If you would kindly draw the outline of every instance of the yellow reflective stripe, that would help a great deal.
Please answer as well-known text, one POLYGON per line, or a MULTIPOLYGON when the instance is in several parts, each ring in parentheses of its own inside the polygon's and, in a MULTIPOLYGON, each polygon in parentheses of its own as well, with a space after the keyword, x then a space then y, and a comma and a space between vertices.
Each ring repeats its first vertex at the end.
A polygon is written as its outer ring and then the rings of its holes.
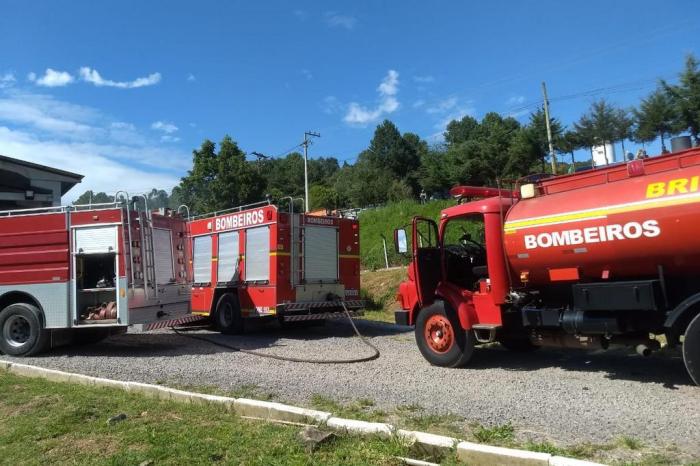
POLYGON ((290 254, 289 252, 271 251, 270 252, 270 256, 290 256, 290 254))
POLYGON ((609 215, 623 213, 639 211, 649 209, 680 205, 685 205, 700 202, 700 194, 678 196, 673 198, 652 200, 646 200, 612 206, 605 208, 594 209, 566 214, 561 214, 536 218, 508 222, 503 226, 506 234, 512 233, 519 229, 548 225, 588 220, 596 218, 604 218, 609 215))
POLYGON ((360 255, 339 255, 339 258, 348 259, 359 259, 360 257, 360 255))

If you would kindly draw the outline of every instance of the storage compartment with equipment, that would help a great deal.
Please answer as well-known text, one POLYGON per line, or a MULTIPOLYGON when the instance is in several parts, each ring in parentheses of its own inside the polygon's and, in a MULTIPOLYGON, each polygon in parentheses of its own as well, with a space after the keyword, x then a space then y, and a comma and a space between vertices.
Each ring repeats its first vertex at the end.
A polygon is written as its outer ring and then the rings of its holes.
POLYGON ((90 227, 76 229, 74 237, 75 294, 78 323, 83 324, 116 323, 118 318, 118 259, 116 247, 117 241, 117 227, 90 227))

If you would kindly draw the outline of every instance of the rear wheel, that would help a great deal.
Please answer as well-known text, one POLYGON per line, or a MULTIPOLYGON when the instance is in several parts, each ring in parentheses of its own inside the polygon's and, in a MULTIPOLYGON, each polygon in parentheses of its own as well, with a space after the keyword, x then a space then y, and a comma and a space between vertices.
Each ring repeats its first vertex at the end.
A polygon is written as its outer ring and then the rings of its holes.
POLYGON ((696 385, 700 385, 700 314, 698 314, 690 323, 685 332, 682 351, 686 368, 691 378, 696 385))
POLYGON ((475 337, 471 331, 465 332, 461 327, 454 312, 446 308, 443 302, 438 301, 420 311, 416 320, 415 335, 416 341, 421 353, 427 361, 434 365, 444 367, 460 367, 466 365, 472 356, 475 343, 475 337))
POLYGON ((0 312, 0 351, 8 355, 15 356, 30 356, 40 352, 47 348, 49 341, 49 336, 48 331, 43 328, 39 309, 34 305, 23 303, 17 303, 7 307, 0 312))
POLYGON ((238 297, 231 293, 226 293, 218 300, 216 309, 215 322, 216 327, 221 333, 228 334, 238 334, 243 333, 244 327, 238 297))

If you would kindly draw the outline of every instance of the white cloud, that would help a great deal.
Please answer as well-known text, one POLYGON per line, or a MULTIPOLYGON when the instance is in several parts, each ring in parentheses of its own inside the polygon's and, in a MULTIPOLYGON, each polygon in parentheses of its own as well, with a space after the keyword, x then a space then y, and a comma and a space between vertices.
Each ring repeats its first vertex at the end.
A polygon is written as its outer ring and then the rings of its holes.
POLYGON ((91 109, 74 105, 56 100, 46 95, 17 92, 6 92, 0 99, 0 121, 5 121, 17 125, 26 126, 46 133, 50 133, 65 139, 84 139, 95 135, 95 130, 86 121, 93 119, 94 115, 91 109))
POLYGON ((389 70, 387 75, 377 89, 380 94, 387 96, 392 96, 397 94, 399 81, 398 80, 399 75, 397 71, 393 70, 389 70))
POLYGON ((178 127, 172 123, 160 121, 155 121, 157 122, 152 123, 151 128, 155 130, 161 131, 167 134, 171 134, 178 131, 178 127))
MULTIPOLYGON (((72 202, 83 192, 89 190, 113 193, 119 190, 126 190, 132 194, 156 188, 169 190, 180 181, 178 174, 174 172, 128 165, 123 163, 122 155, 132 148, 95 144, 76 144, 41 138, 36 135, 16 130, 0 125, 0 153, 32 162, 46 165, 85 175, 84 180, 64 196, 64 203, 72 202)), ((159 154, 160 160, 172 160, 173 156, 168 150, 159 154), (165 154, 170 154, 168 159, 165 154)), ((145 150, 140 155, 148 155, 145 150)))
POLYGON ((322 102, 321 107, 324 113, 329 114, 333 114, 338 113, 344 109, 343 105, 340 102, 336 97, 331 95, 332 96, 326 96, 322 102))
POLYGON ((350 103, 346 114, 343 120, 349 124, 362 126, 378 120, 383 116, 394 112, 399 108, 400 104, 395 96, 398 92, 399 80, 399 72, 390 69, 385 77, 377 88, 380 98, 378 105, 373 108, 367 108, 355 102, 350 103))
POLYGON ((186 79, 188 82, 192 82, 196 81, 196 77, 191 73, 189 73, 186 79))
POLYGON ((304 21, 308 18, 309 15, 308 12, 298 9, 293 11, 293 13, 299 20, 304 21))
POLYGON ((51 68, 47 68, 43 76, 39 77, 34 73, 32 72, 28 74, 28 79, 37 85, 45 87, 63 87, 73 82, 74 78, 71 74, 65 71, 56 71, 51 68))
POLYGON ((306 69, 301 69, 300 72, 307 80, 311 80, 313 77, 313 75, 310 70, 306 69))
POLYGON ((0 89, 12 87, 15 83, 16 79, 13 73, 9 72, 6 73, 0 76, 0 89))
POLYGON ((151 74, 146 77, 140 77, 132 81, 116 81, 105 79, 100 75, 98 71, 89 67, 81 67, 79 73, 82 80, 99 87, 113 87, 125 89, 137 88, 154 85, 160 82, 161 78, 161 74, 157 72, 151 74))
POLYGON ((434 82, 435 78, 431 75, 426 75, 422 76, 413 76, 413 80, 418 83, 430 83, 434 82))
POLYGON ((329 11, 324 14, 326 24, 330 27, 338 27, 343 28, 347 30, 353 30, 358 20, 355 17, 347 15, 339 14, 335 12, 329 11))
POLYGON ((521 95, 517 96, 513 96, 509 98, 506 102, 506 105, 512 106, 517 105, 523 104, 525 101, 525 97, 521 95))
POLYGON ((85 175, 85 180, 66 196, 66 201, 70 202, 87 189, 110 192, 120 189, 137 192, 153 188, 171 189, 190 166, 190 157, 186 152, 173 147, 163 147, 161 141, 141 132, 131 123, 112 119, 95 109, 62 101, 50 96, 7 89, 0 91, 0 153, 6 155, 71 171, 85 175))
POLYGON ((425 105, 426 103, 426 101, 422 99, 420 99, 416 101, 412 104, 413 109, 414 108, 419 108, 425 105))
POLYGON ((181 141, 180 140, 180 138, 175 136, 167 135, 168 134, 161 136, 160 140, 163 142, 173 143, 181 141))
POLYGON ((430 114, 435 114, 444 113, 452 109, 457 105, 458 101, 457 97, 452 96, 447 98, 436 103, 436 104, 431 106, 426 109, 426 112, 430 114))

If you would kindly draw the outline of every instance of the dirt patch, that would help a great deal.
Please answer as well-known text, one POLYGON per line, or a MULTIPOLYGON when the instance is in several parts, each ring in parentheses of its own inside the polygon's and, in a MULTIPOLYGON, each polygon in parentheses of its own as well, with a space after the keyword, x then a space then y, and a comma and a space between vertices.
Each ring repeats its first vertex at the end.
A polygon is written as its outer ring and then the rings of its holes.
POLYGON ((6 404, 0 401, 0 417, 6 419, 30 413, 44 407, 50 406, 62 401, 62 396, 55 394, 47 395, 36 396, 25 403, 21 404, 6 404))
POLYGON ((69 434, 50 440, 57 445, 47 451, 46 456, 51 457, 66 458, 76 454, 84 455, 88 455, 105 458, 113 455, 120 451, 119 440, 111 436, 104 435, 97 437, 80 437, 76 438, 73 434, 69 434))
POLYGON ((393 313, 399 306, 396 300, 399 284, 406 279, 407 275, 406 268, 402 267, 394 269, 371 271, 365 271, 361 273, 362 298, 366 300, 367 304, 368 317, 372 318, 372 313, 380 313, 387 318, 378 320, 384 320, 393 321, 393 313))

